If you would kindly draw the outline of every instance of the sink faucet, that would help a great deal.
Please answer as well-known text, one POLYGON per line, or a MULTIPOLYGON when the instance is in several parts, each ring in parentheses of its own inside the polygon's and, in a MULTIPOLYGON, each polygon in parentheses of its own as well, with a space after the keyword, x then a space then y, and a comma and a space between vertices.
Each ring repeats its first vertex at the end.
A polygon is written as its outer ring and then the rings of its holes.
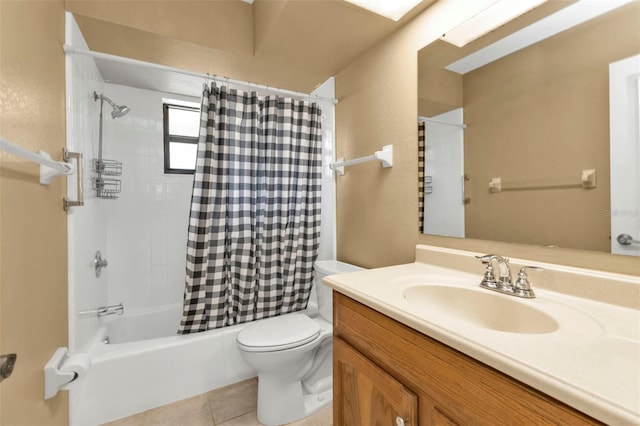
POLYGON ((532 289, 526 273, 526 269, 531 269, 538 270, 543 268, 531 266, 525 266, 520 269, 515 285, 513 282, 508 259, 498 255, 490 254, 480 256, 476 256, 482 263, 488 265, 479 287, 523 298, 535 298, 535 294, 532 289), (498 265, 499 275, 497 280, 495 276, 493 264, 495 260, 498 265))

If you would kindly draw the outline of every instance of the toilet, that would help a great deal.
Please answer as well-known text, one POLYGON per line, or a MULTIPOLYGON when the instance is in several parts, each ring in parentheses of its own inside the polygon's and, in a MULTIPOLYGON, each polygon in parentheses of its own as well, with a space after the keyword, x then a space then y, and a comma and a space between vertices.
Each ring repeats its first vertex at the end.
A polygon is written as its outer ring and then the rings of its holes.
POLYGON ((322 278, 329 275, 359 271, 363 268, 333 260, 315 262, 315 289, 317 298, 318 314, 313 313, 311 297, 308 310, 297 313, 293 313, 257 321, 249 325, 239 332, 236 338, 237 344, 243 359, 258 372, 258 395, 257 418, 260 423, 269 426, 279 425, 292 422, 310 415, 331 403, 332 399, 332 290, 322 283, 322 278))

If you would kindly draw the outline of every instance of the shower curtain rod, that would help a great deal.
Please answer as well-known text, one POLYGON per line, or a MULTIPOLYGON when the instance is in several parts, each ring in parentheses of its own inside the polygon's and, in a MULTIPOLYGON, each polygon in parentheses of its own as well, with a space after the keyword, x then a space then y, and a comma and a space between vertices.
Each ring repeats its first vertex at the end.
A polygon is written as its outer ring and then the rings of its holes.
POLYGON ((120 63, 137 65, 160 70, 168 71, 201 78, 218 82, 244 87, 256 89, 272 93, 282 94, 288 96, 310 100, 323 101, 335 104, 339 103, 337 99, 320 96, 311 94, 272 87, 249 82, 245 82, 224 77, 203 73, 194 72, 186 70, 143 61, 84 49, 79 49, 67 44, 63 44, 63 49, 66 54, 78 54, 120 63))
POLYGON ((418 121, 435 123, 438 124, 447 125, 457 127, 464 129, 466 130, 467 126, 466 124, 452 123, 430 119, 431 118, 419 116, 418 121))

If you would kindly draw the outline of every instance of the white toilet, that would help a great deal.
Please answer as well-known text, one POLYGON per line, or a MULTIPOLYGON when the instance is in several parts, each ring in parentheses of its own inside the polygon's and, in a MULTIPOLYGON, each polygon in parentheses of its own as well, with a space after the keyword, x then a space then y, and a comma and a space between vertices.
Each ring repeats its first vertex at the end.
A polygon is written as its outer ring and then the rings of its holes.
POLYGON ((319 315, 309 316, 304 313, 294 313, 257 321, 249 325, 239 332, 236 339, 243 359, 258 372, 258 399, 257 418, 263 425, 274 426, 292 422, 312 414, 332 402, 332 293, 330 288, 322 284, 322 278, 328 275, 358 271, 362 268, 333 260, 315 262, 315 287, 317 296, 319 315))

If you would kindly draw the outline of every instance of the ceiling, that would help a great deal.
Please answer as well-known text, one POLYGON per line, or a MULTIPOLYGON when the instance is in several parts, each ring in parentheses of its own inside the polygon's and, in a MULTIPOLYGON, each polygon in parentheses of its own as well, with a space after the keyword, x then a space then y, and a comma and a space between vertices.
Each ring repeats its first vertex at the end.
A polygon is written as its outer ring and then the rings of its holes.
MULTIPOLYGON (((120 34, 124 27, 200 45, 244 61, 249 58, 257 64, 289 70, 291 74, 306 75, 313 85, 305 83, 303 88, 291 81, 262 82, 293 90, 311 91, 316 85, 337 74, 361 55, 437 1, 424 0, 397 22, 374 14, 341 0, 256 0, 251 4, 241 0, 72 0, 66 0, 66 9, 75 14, 91 49, 124 56, 135 57, 128 55, 126 45, 136 42, 130 38, 126 40, 120 34), (98 37, 89 25, 99 19, 102 35, 98 37), (80 17, 89 17, 81 21, 80 17)), ((107 65, 102 64, 101 69, 106 73, 105 78, 121 84, 127 73, 121 70, 111 74, 107 65)), ((239 80, 260 81, 243 75, 225 74, 239 80)), ((150 58, 136 58, 161 63, 150 58)))
POLYGON ((425 47, 418 52, 418 64, 421 75, 435 72, 458 60, 511 34, 523 28, 572 4, 578 0, 565 0, 561 1, 548 1, 534 9, 516 18, 504 25, 468 44, 462 47, 457 47, 444 41, 439 40, 425 47))
POLYGON ((601 19, 600 15, 633 3, 637 4, 637 0, 621 0, 604 2, 594 1, 564 0, 560 1, 548 1, 468 44, 462 47, 457 47, 442 40, 438 40, 423 48, 418 53, 418 98, 420 114, 426 116, 433 116, 449 111, 454 108, 463 106, 463 75, 538 41, 543 40, 589 20, 601 19))
POLYGON ((310 71, 322 69, 329 75, 335 75, 361 55, 435 2, 435 0, 424 0, 403 18, 396 22, 356 7, 342 0, 292 0, 286 1, 256 0, 253 6, 254 20, 254 54, 256 58, 268 61, 281 61, 294 64, 302 69, 310 71))

